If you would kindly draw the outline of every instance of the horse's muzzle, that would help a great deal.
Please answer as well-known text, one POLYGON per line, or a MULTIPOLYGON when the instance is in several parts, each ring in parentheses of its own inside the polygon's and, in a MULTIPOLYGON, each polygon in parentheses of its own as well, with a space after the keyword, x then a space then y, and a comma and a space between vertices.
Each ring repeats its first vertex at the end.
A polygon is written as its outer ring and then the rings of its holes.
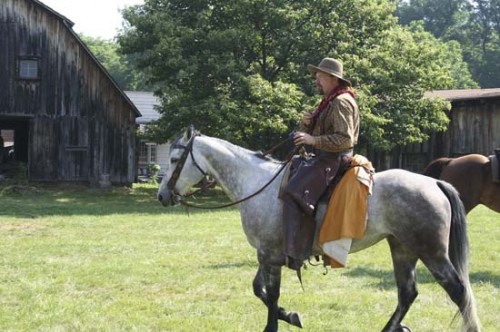
POLYGON ((168 192, 164 194, 158 194, 158 199, 161 204, 166 207, 168 206, 172 206, 179 205, 181 202, 181 196, 172 192, 168 192))

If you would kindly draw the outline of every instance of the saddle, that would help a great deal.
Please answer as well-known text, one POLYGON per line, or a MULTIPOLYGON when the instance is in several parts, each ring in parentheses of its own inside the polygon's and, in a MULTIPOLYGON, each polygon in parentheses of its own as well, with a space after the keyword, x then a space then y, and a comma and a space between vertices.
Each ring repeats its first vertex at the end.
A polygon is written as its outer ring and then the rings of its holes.
MULTIPOLYGON (((330 182, 327 188, 320 198, 316 205, 323 202, 324 203, 328 202, 329 199, 335 188, 342 178, 343 176, 351 166, 352 157, 348 156, 341 156, 338 169, 336 174, 330 182)), ((287 185, 290 179, 291 179, 302 164, 310 162, 312 157, 308 155, 304 156, 298 155, 293 157, 290 163, 285 170, 280 187, 280 198, 283 190, 287 185)), ((310 185, 314 186, 314 182, 310 185)))
POLYGON ((285 222, 283 226, 284 244, 284 252, 288 259, 286 265, 297 272, 300 280, 300 267, 303 261, 310 257, 314 248, 314 239, 318 229, 315 220, 318 204, 323 198, 327 200, 334 186, 340 181, 334 179, 342 175, 348 167, 351 158, 346 156, 323 155, 316 158, 308 154, 293 158, 291 163, 284 176, 281 184, 279 196, 284 202, 283 218, 285 222))
POLYGON ((492 171, 492 181, 496 183, 500 183, 500 148, 497 148, 494 150, 494 154, 489 156, 489 159, 491 163, 492 171))
MULTIPOLYGON (((364 203, 357 200, 347 199, 349 202, 349 208, 343 200, 346 187, 351 188, 357 184, 350 184, 352 180, 359 184, 360 182, 369 189, 367 194, 371 193, 371 187, 373 171, 371 164, 364 156, 356 155, 352 157, 348 156, 341 156, 336 174, 330 182, 326 189, 319 184, 315 187, 311 182, 308 182, 310 189, 317 188, 324 190, 315 205, 313 210, 315 214, 318 207, 322 206, 321 210, 327 209, 324 220, 317 220, 307 227, 315 227, 312 244, 312 255, 317 257, 322 256, 324 264, 334 266, 331 259, 327 256, 325 256, 325 252, 320 244, 320 239, 327 240, 341 232, 348 230, 355 230, 363 236, 366 224, 366 206, 362 206, 364 203), (361 179, 359 173, 355 169, 359 167, 364 168, 368 178, 361 179), (332 227, 331 221, 332 211, 337 217, 336 225, 332 227), (320 236, 320 230, 327 233, 327 236, 320 236), (335 194, 336 187, 340 189, 340 193, 335 194), (351 174, 347 180, 346 176, 347 174, 351 174), (347 222, 351 226, 345 226, 347 222), (347 182, 342 181, 345 177, 347 182), (338 197, 341 197, 340 202, 338 197), (337 231, 332 232, 332 229, 337 231)), ((298 168, 309 162, 307 158, 299 157, 295 157, 284 175, 281 185, 281 191, 287 186, 288 182, 293 176, 298 168)), ((308 237, 304 235, 303 242, 308 242, 308 237)), ((317 183, 324 181, 325 180, 320 178, 317 183)), ((304 233, 309 235, 309 230, 304 233)), ((361 236, 350 236, 357 238, 361 236)))

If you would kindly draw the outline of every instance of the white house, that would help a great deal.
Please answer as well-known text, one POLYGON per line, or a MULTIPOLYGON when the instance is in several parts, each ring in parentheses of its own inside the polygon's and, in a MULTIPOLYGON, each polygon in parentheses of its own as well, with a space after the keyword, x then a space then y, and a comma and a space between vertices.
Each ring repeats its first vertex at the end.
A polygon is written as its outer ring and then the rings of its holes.
MULTIPOLYGON (((167 160, 170 144, 158 144, 144 140, 140 140, 138 146, 138 176, 142 176, 147 175, 147 166, 151 164, 157 164, 161 167, 159 175, 162 175, 167 166, 167 160)), ((132 102, 141 113, 142 117, 136 119, 136 121, 139 126, 139 130, 144 130, 145 126, 152 121, 156 120, 161 116, 157 109, 161 104, 159 98, 155 96, 152 92, 138 91, 125 91, 126 94, 132 102)))

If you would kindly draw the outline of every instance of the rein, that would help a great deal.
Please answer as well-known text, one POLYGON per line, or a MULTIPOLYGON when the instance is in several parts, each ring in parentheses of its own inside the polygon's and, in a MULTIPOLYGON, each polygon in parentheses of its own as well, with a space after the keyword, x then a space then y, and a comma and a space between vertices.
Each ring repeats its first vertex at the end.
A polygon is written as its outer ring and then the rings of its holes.
MULTIPOLYGON (((199 133, 195 133, 189 140, 186 146, 175 144, 172 148, 185 149, 179 160, 167 184, 169 191, 178 197, 181 204, 187 207, 202 209, 220 209, 230 207, 239 204, 256 196, 266 189, 278 176, 286 167, 295 153, 296 149, 291 151, 276 174, 265 184, 255 192, 245 197, 234 202, 215 206, 202 206, 193 204, 186 201, 185 198, 189 197, 205 189, 212 187, 215 183, 215 181, 210 182, 209 184, 187 195, 181 195, 175 192, 175 186, 178 179, 188 157, 189 155, 193 163, 204 176, 208 175, 199 165, 195 160, 192 149, 195 137, 200 135, 199 133)), ((290 139, 287 139, 268 151, 273 151, 288 141, 290 139)), ((266 155, 270 152, 267 152, 263 155, 266 155)))

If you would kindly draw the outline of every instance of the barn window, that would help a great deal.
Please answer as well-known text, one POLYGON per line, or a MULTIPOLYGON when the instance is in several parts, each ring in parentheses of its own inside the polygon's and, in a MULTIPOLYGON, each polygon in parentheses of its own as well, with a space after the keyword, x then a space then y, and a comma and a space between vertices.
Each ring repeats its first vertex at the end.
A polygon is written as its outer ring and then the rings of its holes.
POLYGON ((18 74, 20 79, 38 79, 40 78, 39 73, 39 60, 35 58, 23 58, 19 59, 19 64, 18 68, 19 68, 18 74))

